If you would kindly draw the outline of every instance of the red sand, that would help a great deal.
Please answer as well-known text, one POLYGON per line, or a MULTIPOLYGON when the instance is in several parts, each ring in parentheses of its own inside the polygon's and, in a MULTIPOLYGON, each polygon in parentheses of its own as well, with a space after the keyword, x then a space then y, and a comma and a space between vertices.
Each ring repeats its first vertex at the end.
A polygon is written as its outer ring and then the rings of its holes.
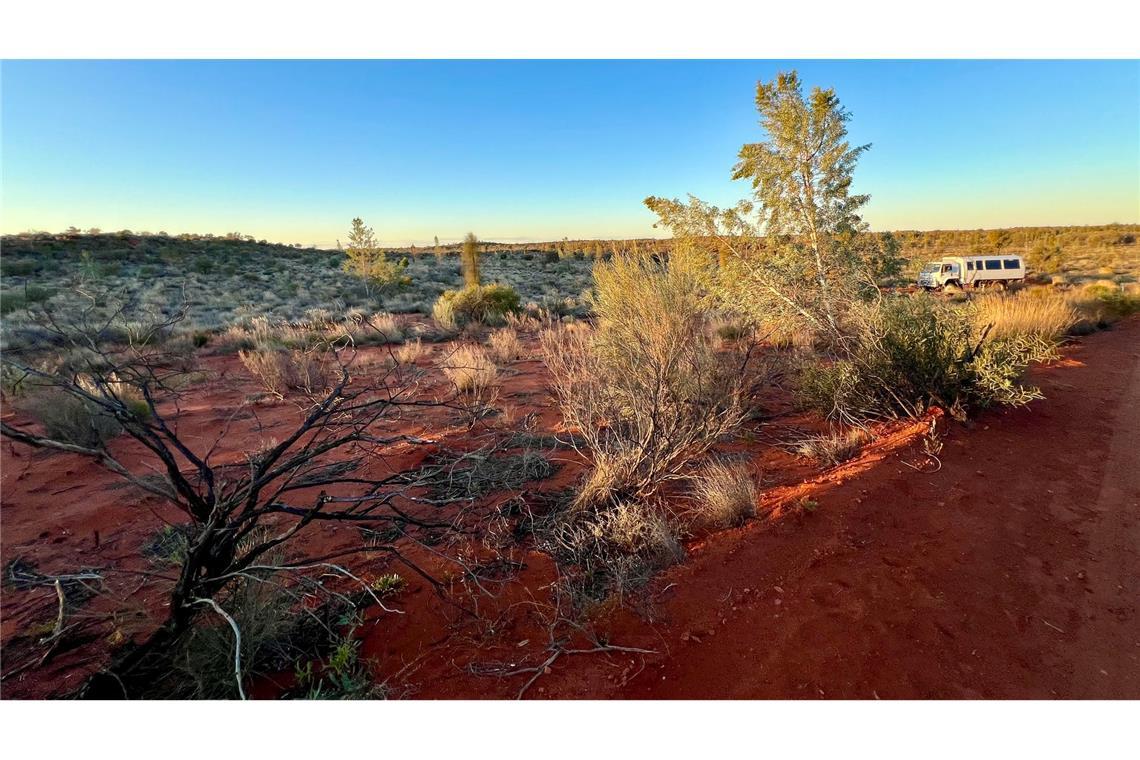
MULTIPOLYGON (((686 562, 659 575, 636 611, 616 607, 593 616, 593 626, 613 643, 653 650, 654 654, 592 654, 561 657, 527 692, 528 697, 657 698, 959 698, 1140 697, 1140 621, 1135 614, 1140 540, 1140 321, 1131 320, 1065 349, 1066 360, 1033 373, 1048 398, 1026 409, 984 413, 967 428, 942 422, 941 470, 932 474, 917 442, 929 422, 895 426, 857 460, 825 474, 765 443, 732 447, 752 454, 768 485, 762 506, 773 507, 771 517, 690 542, 686 562), (810 513, 786 508, 805 497, 819 503, 810 513)), ((406 615, 382 614, 364 632, 363 654, 398 695, 434 698, 514 697, 528 677, 473 676, 468 667, 496 661, 532 664, 545 659, 546 631, 532 601, 545 602, 555 571, 548 557, 523 546, 505 550, 525 567, 471 621, 404 570, 410 586, 392 601, 406 615)), ((82 567, 150 568, 137 550, 173 513, 78 456, 32 451, 6 441, 2 445, 2 561, 21 556, 46 572, 70 572, 82 567)), ((146 632, 161 611, 162 590, 122 576, 108 584, 119 598, 92 600, 84 613, 126 608, 113 625, 95 624, 86 640, 3 682, 3 697, 59 696, 73 690, 124 638, 146 632)), ((2 601, 5 675, 38 653, 28 640, 35 626, 54 620, 54 592, 5 589, 2 601)), ((207 438, 253 388, 232 358, 208 360, 222 375, 179 420, 185 430, 207 438)), ((542 431, 556 424, 539 361, 511 364, 500 403, 514 420, 537 411, 542 431)), ((287 428, 288 406, 257 407, 264 431, 241 425, 226 442, 235 453, 287 428)), ((443 413, 406 424, 460 444, 464 431, 443 413)), ((300 548, 311 552, 345 541, 330 527, 310 531, 300 548)), ((564 489, 582 473, 573 458, 536 490, 564 489)), ((454 567, 416 555, 470 602, 454 567)), ((353 567, 366 577, 400 567, 371 559, 353 567)), ((809 426, 812 422, 784 413, 778 422, 809 426)), ((397 463, 411 466, 424 452, 410 452, 397 463)), ((492 495, 485 504, 500 504, 508 495, 492 495)))

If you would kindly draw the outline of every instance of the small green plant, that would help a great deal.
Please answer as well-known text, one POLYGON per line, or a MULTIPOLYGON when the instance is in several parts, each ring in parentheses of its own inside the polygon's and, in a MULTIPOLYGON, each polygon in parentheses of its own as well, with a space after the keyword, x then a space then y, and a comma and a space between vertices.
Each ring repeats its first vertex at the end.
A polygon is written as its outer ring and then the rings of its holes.
POLYGON ((405 588, 406 582, 399 574, 393 573, 388 573, 380 576, 373 580, 369 587, 374 592, 382 596, 395 593, 405 588))
POLYGON ((181 566, 186 559, 194 533, 191 525, 167 525, 150 539, 142 548, 142 553, 157 563, 162 565, 181 566))
POLYGON ((315 667, 311 661, 295 665, 295 675, 298 687, 304 699, 317 700, 373 699, 384 697, 383 686, 373 682, 371 672, 365 663, 361 661, 359 653, 360 642, 354 636, 358 620, 353 622, 347 633, 338 640, 327 660, 315 667))

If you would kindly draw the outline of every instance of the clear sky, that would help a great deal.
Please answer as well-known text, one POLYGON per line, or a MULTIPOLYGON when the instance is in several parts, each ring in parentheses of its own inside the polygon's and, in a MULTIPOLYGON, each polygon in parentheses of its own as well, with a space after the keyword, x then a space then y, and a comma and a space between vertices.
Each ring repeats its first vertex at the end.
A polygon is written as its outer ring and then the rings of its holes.
POLYGON ((795 67, 806 85, 833 87, 852 114, 851 141, 873 143, 856 171, 856 190, 873 195, 865 216, 875 229, 919 229, 1140 222, 1140 62, 891 61, 207 61, 47 62, 5 61, 2 65, 2 231, 69 227, 184 232, 240 232, 276 241, 329 244, 345 236, 352 216, 363 216, 387 245, 458 240, 468 229, 491 241, 660 236, 642 202, 645 196, 693 194, 723 204, 747 195, 747 186, 728 179, 740 145, 762 139, 753 102, 756 82, 795 67))

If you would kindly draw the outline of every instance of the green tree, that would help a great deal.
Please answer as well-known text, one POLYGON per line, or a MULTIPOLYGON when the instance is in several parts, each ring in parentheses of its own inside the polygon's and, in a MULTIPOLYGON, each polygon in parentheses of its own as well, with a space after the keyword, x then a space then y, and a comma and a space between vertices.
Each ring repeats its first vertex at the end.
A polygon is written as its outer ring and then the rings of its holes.
POLYGON ((406 258, 394 262, 389 260, 386 254, 378 244, 373 230, 365 225, 360 217, 352 219, 352 225, 344 251, 346 256, 343 266, 344 270, 361 278, 364 282, 370 296, 374 290, 384 291, 407 283, 409 278, 403 273, 409 263, 406 258))
POLYGON ((477 286, 481 283, 478 242, 477 238, 472 232, 468 232, 464 238, 461 251, 461 265, 465 287, 477 286))
POLYGON ((651 197, 645 203, 675 235, 674 255, 697 255, 700 260, 720 262, 715 273, 707 275, 711 290, 729 305, 762 323, 789 317, 842 343, 842 318, 851 305, 876 288, 876 279, 897 273, 901 265, 895 240, 869 234, 859 212, 870 196, 852 193, 853 172, 859 157, 869 146, 851 146, 847 140, 848 114, 832 89, 815 88, 805 98, 797 73, 780 73, 774 81, 757 85, 756 105, 767 140, 742 146, 732 178, 751 181, 753 198, 723 210, 690 196, 688 202, 651 197))

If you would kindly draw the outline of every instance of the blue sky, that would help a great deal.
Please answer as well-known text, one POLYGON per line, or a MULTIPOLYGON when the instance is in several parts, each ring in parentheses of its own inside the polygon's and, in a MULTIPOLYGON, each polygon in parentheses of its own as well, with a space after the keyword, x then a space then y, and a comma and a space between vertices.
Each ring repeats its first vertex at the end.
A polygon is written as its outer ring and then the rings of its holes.
POLYGON ((459 239, 468 229, 492 241, 661 235, 641 201, 646 195, 696 196, 728 204, 749 191, 728 178, 741 144, 762 139, 753 102, 756 80, 770 80, 778 70, 797 69, 806 85, 833 87, 852 114, 851 142, 873 144, 856 171, 856 189, 873 196, 865 215, 875 230, 1140 222, 1140 63, 1071 61, 372 61, 4 61, 2 65, 2 188, 0 202, 2 230, 85 228, 244 233, 285 242, 332 244, 360 214, 389 245, 459 239))

